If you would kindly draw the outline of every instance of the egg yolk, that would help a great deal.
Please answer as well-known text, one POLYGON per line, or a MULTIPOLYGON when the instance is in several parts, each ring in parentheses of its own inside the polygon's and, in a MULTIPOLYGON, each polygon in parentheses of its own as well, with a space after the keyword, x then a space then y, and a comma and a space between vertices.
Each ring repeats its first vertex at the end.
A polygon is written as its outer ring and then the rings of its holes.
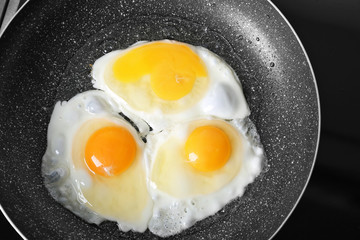
POLYGON ((94 132, 89 138, 85 147, 85 161, 90 171, 97 175, 106 176, 110 176, 117 175, 129 168, 133 161, 136 155, 137 147, 135 140, 129 131, 123 127, 113 126, 102 128, 94 132))
POLYGON ((133 49, 128 52, 117 59, 113 66, 114 77, 121 82, 127 83, 136 82, 144 76, 150 74, 150 84, 153 91, 158 97, 164 100, 177 100, 185 96, 191 92, 197 77, 203 77, 207 76, 205 65, 196 53, 187 46, 179 43, 154 42, 133 49))
POLYGON ((185 144, 185 149, 186 159, 189 164, 196 169, 203 172, 208 172, 220 169, 220 168, 226 164, 229 159, 231 152, 231 144, 229 138, 225 132, 219 128, 212 126, 203 126, 195 129, 190 135, 187 140, 185 144))

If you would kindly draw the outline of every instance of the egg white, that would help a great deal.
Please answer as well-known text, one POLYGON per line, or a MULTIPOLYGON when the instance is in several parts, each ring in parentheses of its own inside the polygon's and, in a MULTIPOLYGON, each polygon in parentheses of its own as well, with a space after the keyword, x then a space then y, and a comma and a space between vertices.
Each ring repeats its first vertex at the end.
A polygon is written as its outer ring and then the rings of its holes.
MULTIPOLYGON (((225 119, 243 118, 251 114, 242 91, 242 86, 234 70, 218 56, 205 48, 198 46, 186 45, 192 49, 203 61, 207 70, 209 79, 209 85, 203 98, 198 102, 190 106, 186 109, 177 113, 164 113, 160 108, 149 109, 145 111, 140 111, 132 106, 119 96, 107 85, 105 80, 106 70, 111 63, 117 58, 123 54, 137 47, 149 43, 145 41, 140 41, 126 49, 113 51, 96 60, 93 66, 92 74, 94 87, 102 90, 112 97, 123 106, 122 112, 130 112, 134 114, 147 122, 155 131, 159 131, 164 128, 169 127, 177 123, 201 116, 212 116, 225 119)), ((176 43, 176 41, 168 40, 162 40, 163 42, 176 43)), ((133 94, 137 94, 135 90, 133 94)))
MULTIPOLYGON (((139 149, 143 152, 144 144, 136 131, 132 126, 119 116, 119 108, 117 104, 102 91, 89 91, 77 95, 67 102, 58 102, 55 106, 48 128, 48 146, 44 156, 42 166, 42 174, 45 180, 45 185, 54 199, 59 202, 74 213, 90 223, 98 224, 105 220, 117 221, 120 229, 124 231, 132 230, 142 232, 147 229, 147 224, 151 215, 152 203, 150 198, 143 210, 141 217, 135 221, 125 220, 112 216, 108 216, 102 215, 95 210, 96 206, 87 205, 88 200, 84 196, 83 191, 92 193, 94 187, 99 185, 90 174, 86 167, 80 168, 77 166, 81 159, 72 159, 74 146, 82 140, 76 139, 78 132, 85 124, 95 120, 102 121, 101 119, 111 122, 115 125, 125 127, 134 137, 139 149)), ((143 136, 147 134, 149 130, 146 123, 136 118, 134 118, 143 136)), ((143 162, 131 165, 136 165, 136 171, 141 170, 141 163, 145 176, 145 167, 143 162)), ((111 178, 109 181, 116 180, 111 178)), ((102 195, 106 196, 107 192, 102 195)), ((146 189, 146 183, 144 185, 146 189)), ((147 190, 145 190, 147 196, 147 190)))
MULTIPOLYGON (((154 203, 152 216, 149 225, 149 230, 155 234, 163 237, 167 237, 178 233, 185 229, 190 227, 198 221, 214 214, 235 198, 240 197, 244 194, 245 187, 252 182, 260 174, 264 157, 264 152, 260 143, 254 127, 248 119, 238 119, 228 122, 237 132, 243 139, 242 143, 243 149, 242 156, 236 156, 242 159, 240 168, 232 180, 217 190, 206 194, 197 194, 192 196, 180 197, 176 197, 159 189, 155 182, 154 183, 149 176, 149 190, 154 203)), ((156 159, 156 154, 160 147, 172 137, 176 137, 185 141, 188 135, 187 130, 188 122, 163 131, 160 133, 150 134, 148 138, 148 145, 146 150, 147 174, 151 177, 152 168, 156 159)), ((193 187, 180 181, 173 187, 182 191, 187 191, 187 187, 193 187)), ((211 121, 214 118, 206 118, 211 121)))

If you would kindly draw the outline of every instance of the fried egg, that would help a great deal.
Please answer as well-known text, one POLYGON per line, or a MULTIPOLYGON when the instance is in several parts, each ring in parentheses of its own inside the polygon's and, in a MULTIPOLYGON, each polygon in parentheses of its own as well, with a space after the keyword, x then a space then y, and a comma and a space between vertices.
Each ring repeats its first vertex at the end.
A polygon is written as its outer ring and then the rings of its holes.
POLYGON ((191 226, 196 222, 215 213, 236 197, 243 195, 246 186, 250 183, 260 174, 263 157, 263 151, 261 147, 256 141, 257 135, 249 129, 249 125, 243 120, 235 120, 230 122, 208 118, 184 123, 173 128, 165 130, 158 134, 150 134, 146 151, 147 165, 149 180, 149 190, 154 202, 153 214, 149 224, 150 231, 160 236, 165 237, 175 234, 191 226))
POLYGON ((48 128, 48 143, 42 166, 42 173, 45 180, 45 184, 53 198, 87 222, 98 224, 104 220, 117 221, 120 230, 143 232, 148 228, 155 235, 166 237, 176 234, 218 211, 234 199, 243 195, 246 186, 260 174, 264 157, 264 153, 254 126, 248 118, 250 112, 244 96, 240 82, 232 68, 219 57, 205 48, 168 40, 151 42, 138 42, 128 48, 111 52, 96 60, 91 73, 94 88, 99 89, 78 94, 68 101, 56 103, 48 128))
POLYGON ((93 84, 95 88, 103 90, 110 95, 124 107, 123 112, 129 111, 148 122, 155 130, 160 130, 165 127, 169 127, 176 123, 200 116, 213 116, 224 119, 245 118, 250 112, 243 94, 240 82, 232 68, 219 57, 205 48, 168 40, 151 42, 139 42, 126 49, 114 51, 107 54, 95 61, 92 72, 93 84))
POLYGON ((110 220, 118 222, 119 228, 124 231, 132 230, 142 232, 147 229, 147 224, 152 212, 152 201, 147 191, 146 176, 143 153, 144 153, 144 143, 141 139, 148 130, 147 124, 138 120, 137 124, 141 133, 140 135, 134 127, 118 115, 118 105, 101 91, 89 91, 77 95, 67 102, 58 102, 55 106, 48 128, 48 147, 43 158, 42 171, 45 180, 45 184, 54 198, 80 217, 89 222, 98 224, 104 220, 110 220))

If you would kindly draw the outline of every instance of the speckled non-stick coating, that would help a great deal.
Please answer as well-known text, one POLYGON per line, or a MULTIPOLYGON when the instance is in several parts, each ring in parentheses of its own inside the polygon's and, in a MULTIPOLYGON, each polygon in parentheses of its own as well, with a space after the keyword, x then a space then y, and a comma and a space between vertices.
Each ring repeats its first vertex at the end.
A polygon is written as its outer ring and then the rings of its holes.
POLYGON ((316 154, 319 131, 319 110, 317 90, 310 64, 298 40, 287 23, 275 8, 266 0, 194 1, 177 0, 165 1, 126 1, 96 1, 64 0, 58 1, 38 0, 29 2, 17 16, 0 39, 0 135, 1 139, 0 156, 0 184, 1 204, 10 218, 24 235, 30 239, 103 239, 134 238, 157 239, 147 230, 144 234, 120 232, 114 223, 106 222, 98 226, 86 223, 52 199, 45 187, 41 175, 41 160, 46 148, 47 127, 55 101, 69 99, 77 93, 91 88, 89 73, 94 60, 111 50, 126 47, 140 40, 172 39, 206 47, 221 56, 234 68, 242 82, 245 95, 252 113, 250 117, 256 125, 268 158, 268 169, 248 187, 243 197, 236 203, 231 203, 217 214, 198 223, 174 238, 203 239, 268 239, 276 232, 293 208, 301 194, 310 175, 316 154))

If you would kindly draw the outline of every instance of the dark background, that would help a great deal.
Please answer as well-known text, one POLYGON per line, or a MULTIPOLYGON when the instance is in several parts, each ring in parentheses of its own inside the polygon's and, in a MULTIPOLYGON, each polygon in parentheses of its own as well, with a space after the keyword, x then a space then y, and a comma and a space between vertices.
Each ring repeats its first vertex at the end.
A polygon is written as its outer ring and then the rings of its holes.
MULTIPOLYGON (((321 114, 321 136, 317 159, 313 173, 307 188, 300 202, 288 220, 274 238, 275 240, 292 239, 360 239, 360 99, 360 0, 273 0, 273 2, 285 16, 293 27, 301 40, 308 54, 316 76, 320 96, 321 114)), ((1 232, 7 234, 9 239, 21 239, 2 214, 0 219, 1 232)))

